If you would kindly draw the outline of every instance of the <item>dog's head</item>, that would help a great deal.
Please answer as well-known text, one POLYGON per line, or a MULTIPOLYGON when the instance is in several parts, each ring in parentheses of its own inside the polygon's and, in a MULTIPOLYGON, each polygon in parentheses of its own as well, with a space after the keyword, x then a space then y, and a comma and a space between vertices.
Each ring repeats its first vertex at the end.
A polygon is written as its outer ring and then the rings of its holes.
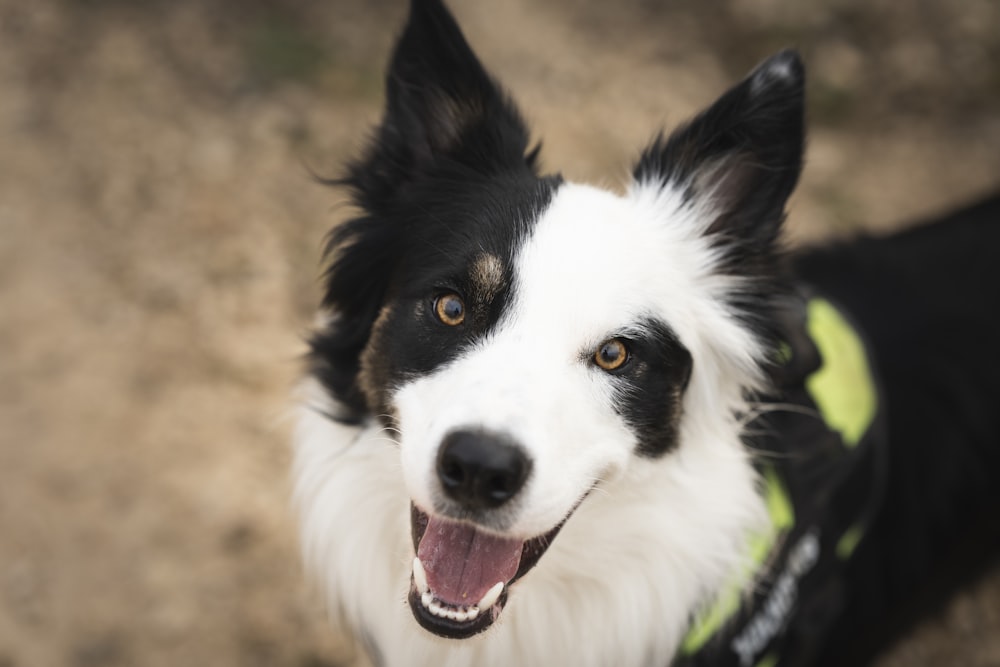
POLYGON ((788 197, 800 172, 803 141, 803 68, 791 51, 773 56, 689 124, 652 142, 639 157, 627 194, 619 195, 540 174, 527 129, 518 111, 474 56, 451 16, 437 0, 416 1, 389 68, 385 114, 366 153, 345 177, 363 214, 333 231, 325 303, 334 316, 313 340, 314 371, 337 401, 344 421, 379 420, 396 431, 402 472, 412 504, 412 538, 416 556, 409 600, 419 624, 444 637, 467 637, 490 626, 506 602, 508 587, 532 567, 593 488, 644 465, 664 466, 699 439, 739 448, 724 425, 735 424, 747 392, 758 387, 770 349, 772 308, 778 292, 775 243, 788 197))

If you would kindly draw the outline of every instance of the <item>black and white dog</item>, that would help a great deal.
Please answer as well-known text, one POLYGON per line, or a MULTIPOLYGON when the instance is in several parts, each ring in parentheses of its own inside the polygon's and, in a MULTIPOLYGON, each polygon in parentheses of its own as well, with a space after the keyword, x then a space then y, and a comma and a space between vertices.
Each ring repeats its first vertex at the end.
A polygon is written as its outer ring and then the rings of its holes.
POLYGON ((362 214, 333 230, 321 323, 314 335, 296 440, 295 485, 305 562, 326 596, 333 619, 382 665, 543 665, 796 664, 838 660, 896 608, 996 502, 1000 452, 1000 261, 1000 200, 994 199, 943 224, 790 257, 779 253, 778 234, 804 159, 803 65, 793 51, 774 55, 692 121, 643 150, 624 195, 539 174, 528 131, 511 101, 481 66, 440 0, 415 0, 389 69, 385 115, 370 146, 341 182, 351 188, 362 214))

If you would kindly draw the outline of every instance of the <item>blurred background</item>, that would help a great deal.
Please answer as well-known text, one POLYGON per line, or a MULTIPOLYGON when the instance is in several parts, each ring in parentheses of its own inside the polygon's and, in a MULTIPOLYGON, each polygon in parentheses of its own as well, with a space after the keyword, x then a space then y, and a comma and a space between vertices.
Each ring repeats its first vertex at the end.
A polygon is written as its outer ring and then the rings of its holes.
MULTIPOLYGON (((289 513, 287 405, 317 293, 323 234, 349 212, 343 193, 314 184, 310 172, 330 177, 360 146, 380 111, 383 67, 405 13, 404 0, 31 0, 0 0, 0 667, 140 665, 335 665, 349 657, 323 626, 321 613, 303 585, 289 513)), ((795 245, 867 230, 882 232, 961 204, 1000 186, 1000 4, 993 0, 671 0, 507 0, 453 0, 452 7, 481 57, 514 94, 543 144, 543 166, 572 178, 619 188, 643 142, 707 104, 770 52, 789 45, 800 47, 808 64, 811 133, 806 174, 790 208, 789 241, 795 245)), ((1000 567, 887 654, 882 665, 1000 665, 1000 567)))

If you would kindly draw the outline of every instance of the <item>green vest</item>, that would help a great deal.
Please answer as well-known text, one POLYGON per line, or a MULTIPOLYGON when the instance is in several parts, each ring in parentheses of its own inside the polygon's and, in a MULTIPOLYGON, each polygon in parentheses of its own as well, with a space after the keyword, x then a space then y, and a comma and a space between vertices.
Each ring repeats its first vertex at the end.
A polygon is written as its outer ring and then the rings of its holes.
POLYGON ((782 395, 775 397, 776 410, 764 413, 747 430, 755 435, 746 443, 755 451, 770 521, 769 531, 753 539, 748 576, 734 583, 695 618, 673 663, 674 667, 772 667, 809 662, 843 607, 842 573, 874 516, 884 484, 885 454, 884 422, 873 365, 861 335, 842 312, 828 301, 814 296, 805 303, 799 321, 792 324, 774 376, 782 395))

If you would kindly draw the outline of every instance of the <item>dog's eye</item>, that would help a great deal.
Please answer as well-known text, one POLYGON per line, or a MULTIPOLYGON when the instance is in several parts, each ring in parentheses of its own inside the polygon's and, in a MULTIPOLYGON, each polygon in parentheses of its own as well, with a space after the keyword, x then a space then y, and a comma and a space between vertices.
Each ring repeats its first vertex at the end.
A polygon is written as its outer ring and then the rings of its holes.
POLYGON ((463 324, 465 317, 465 305, 463 300, 456 294, 450 293, 438 297, 434 303, 434 311, 437 318, 443 323, 450 326, 457 326, 463 324))
POLYGON ((629 360, 629 351, 625 344, 622 340, 616 338, 603 342, 596 351, 593 358, 595 364, 604 370, 609 371, 617 370, 623 367, 629 360))

